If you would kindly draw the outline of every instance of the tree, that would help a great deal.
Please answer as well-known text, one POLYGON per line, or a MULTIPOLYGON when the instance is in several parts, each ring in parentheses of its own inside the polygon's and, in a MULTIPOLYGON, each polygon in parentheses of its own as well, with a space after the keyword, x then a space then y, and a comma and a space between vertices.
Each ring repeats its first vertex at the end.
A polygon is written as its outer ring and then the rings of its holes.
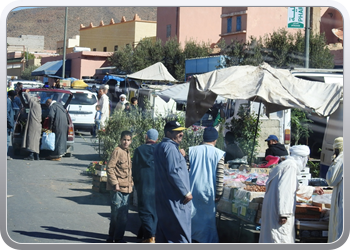
POLYGON ((133 57, 132 55, 133 69, 134 71, 138 71, 141 70, 158 62, 162 62, 164 59, 164 51, 160 40, 153 41, 149 38, 144 38, 146 39, 141 40, 134 50, 133 57))
POLYGON ((230 130, 234 135, 235 141, 238 143, 244 154, 250 157, 253 149, 253 159, 257 155, 258 145, 254 141, 254 137, 259 138, 261 129, 261 121, 258 122, 258 115, 251 112, 248 105, 241 105, 238 111, 237 116, 239 117, 233 117, 230 123, 226 124, 226 128, 230 130))
POLYGON ((310 127, 310 123, 314 122, 313 121, 307 118, 307 114, 306 111, 299 109, 295 109, 295 108, 291 110, 291 130, 292 138, 291 138, 295 145, 298 145, 300 139, 303 138, 307 139, 312 131, 310 127))
POLYGON ((130 46, 126 46, 120 50, 114 52, 112 56, 108 58, 108 60, 111 64, 112 65, 116 67, 115 72, 117 74, 129 74, 133 72, 134 72, 133 65, 133 50, 130 46))
POLYGON ((32 65, 24 69, 21 73, 20 78, 24 80, 37 80, 37 77, 35 76, 31 76, 32 71, 33 71, 38 68, 38 66, 32 65))

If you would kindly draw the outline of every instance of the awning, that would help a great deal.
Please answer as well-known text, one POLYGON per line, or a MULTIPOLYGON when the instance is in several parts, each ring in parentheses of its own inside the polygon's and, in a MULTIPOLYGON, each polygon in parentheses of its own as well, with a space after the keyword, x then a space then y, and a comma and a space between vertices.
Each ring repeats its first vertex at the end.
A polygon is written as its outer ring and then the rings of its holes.
MULTIPOLYGON (((62 72, 63 60, 57 60, 59 61, 54 61, 48 62, 38 68, 33 71, 32 70, 31 76, 46 76, 50 75, 55 76, 62 76, 62 72)), ((71 60, 66 60, 65 67, 65 75, 70 75, 71 64, 71 60)))
POLYGON ((145 81, 150 81, 171 82, 178 82, 168 71, 166 67, 160 62, 158 62, 146 68, 132 74, 126 76, 129 78, 136 79, 137 79, 145 81))

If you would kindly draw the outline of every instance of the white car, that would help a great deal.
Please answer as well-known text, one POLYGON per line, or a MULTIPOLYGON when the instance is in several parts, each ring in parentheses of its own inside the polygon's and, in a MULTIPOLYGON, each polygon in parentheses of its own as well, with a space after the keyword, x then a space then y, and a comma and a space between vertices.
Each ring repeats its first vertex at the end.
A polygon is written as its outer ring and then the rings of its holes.
POLYGON ((96 92, 93 92, 89 90, 83 89, 72 89, 68 89, 73 93, 73 97, 67 108, 72 120, 75 130, 91 132, 91 134, 95 123, 94 119, 96 112, 96 106, 98 101, 96 92))

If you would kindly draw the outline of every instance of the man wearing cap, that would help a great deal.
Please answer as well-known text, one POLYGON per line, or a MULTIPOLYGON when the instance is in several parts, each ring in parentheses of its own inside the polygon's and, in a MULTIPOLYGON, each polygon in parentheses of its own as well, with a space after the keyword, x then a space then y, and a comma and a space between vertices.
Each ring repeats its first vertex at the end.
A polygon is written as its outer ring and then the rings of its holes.
POLYGON ((140 146, 134 151, 132 163, 132 172, 134 184, 136 189, 137 197, 138 211, 141 222, 140 235, 142 235, 143 239, 142 243, 155 243, 156 230, 157 226, 157 217, 155 199, 155 170, 153 153, 154 153, 155 144, 158 139, 158 131, 155 129, 151 129, 147 131, 146 138, 146 143, 140 146))
POLYGON ((223 191, 224 161, 225 152, 215 147, 218 136, 218 131, 213 127, 207 127, 204 131, 202 145, 191 147, 189 148, 190 178, 191 192, 193 196, 192 205, 192 215, 191 224, 192 240, 201 243, 218 243, 219 241, 216 225, 216 209, 215 202, 219 201, 223 191))
POLYGON ((179 149, 179 145, 182 141, 184 128, 176 121, 170 121, 165 124, 164 131, 165 136, 161 142, 156 145, 154 153, 155 171, 156 208, 158 217, 157 234, 157 243, 191 243, 191 217, 192 195, 190 191, 190 186, 189 175, 185 158, 179 149))
POLYGON ((269 135, 269 137, 264 141, 267 141, 268 147, 268 149, 266 149, 265 156, 266 157, 267 155, 278 156, 285 156, 289 155, 287 150, 286 149, 282 144, 278 142, 278 139, 276 135, 269 135))
POLYGON ((259 242, 262 243, 295 243, 295 231, 294 227, 295 221, 296 195, 307 199, 311 197, 314 192, 320 195, 324 193, 321 187, 304 186, 298 183, 297 176, 301 174, 301 171, 305 169, 310 151, 309 147, 305 145, 297 145, 290 148, 291 155, 286 157, 286 160, 270 170, 269 174, 269 178, 266 184, 266 192, 264 196, 261 219, 261 226, 259 242))

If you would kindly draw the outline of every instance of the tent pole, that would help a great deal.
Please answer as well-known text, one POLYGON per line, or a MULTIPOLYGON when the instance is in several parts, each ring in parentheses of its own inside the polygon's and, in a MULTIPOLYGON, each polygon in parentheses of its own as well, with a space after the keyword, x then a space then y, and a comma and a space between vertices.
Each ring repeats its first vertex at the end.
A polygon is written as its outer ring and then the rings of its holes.
POLYGON ((248 165, 251 165, 253 157, 254 149, 256 143, 256 139, 257 133, 259 122, 261 107, 261 101, 259 104, 258 116, 256 126, 254 137, 253 146, 252 145, 251 155, 248 163, 250 164, 248 165))

